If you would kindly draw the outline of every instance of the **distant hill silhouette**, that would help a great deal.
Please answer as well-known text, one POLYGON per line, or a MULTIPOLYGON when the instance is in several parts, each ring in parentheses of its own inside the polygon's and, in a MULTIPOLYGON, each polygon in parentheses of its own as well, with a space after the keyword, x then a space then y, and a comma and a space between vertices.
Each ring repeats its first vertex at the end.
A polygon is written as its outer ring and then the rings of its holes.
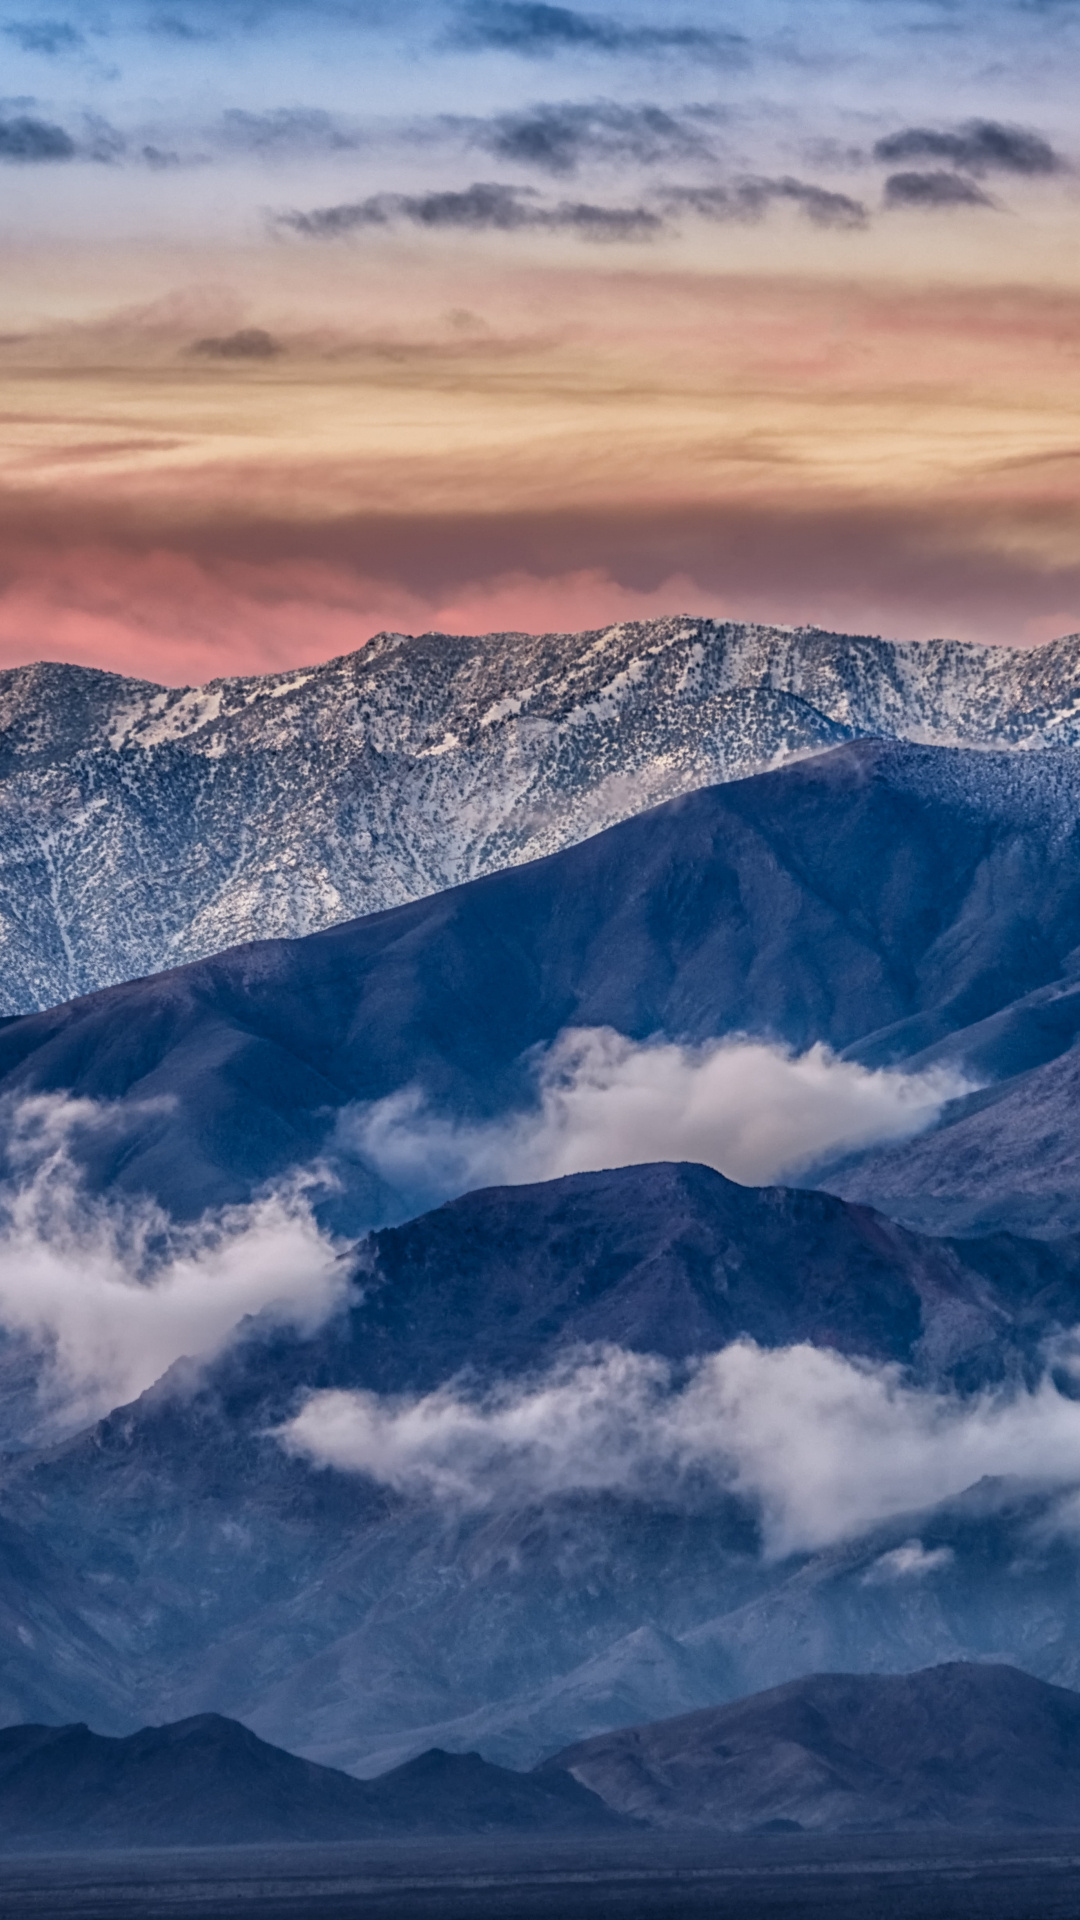
POLYGON ((727 1705, 594 1737, 558 1753, 539 1774, 565 1769, 620 1811, 659 1825, 691 1824, 737 1831, 768 1829, 844 1830, 949 1827, 967 1828, 1080 1827, 1080 1694, 1042 1682, 1009 1666, 955 1662, 904 1675, 816 1674, 727 1705))
POLYGON ((215 1714, 204 1714, 121 1738, 102 1737, 84 1726, 14 1726, 0 1731, 0 1848, 42 1842, 98 1847, 348 1840, 371 1834, 418 1832, 572 1831, 620 1824, 592 1793, 567 1774, 525 1775, 489 1764, 476 1754, 452 1755, 434 1749, 369 1783, 301 1759, 258 1738, 241 1724, 215 1714))

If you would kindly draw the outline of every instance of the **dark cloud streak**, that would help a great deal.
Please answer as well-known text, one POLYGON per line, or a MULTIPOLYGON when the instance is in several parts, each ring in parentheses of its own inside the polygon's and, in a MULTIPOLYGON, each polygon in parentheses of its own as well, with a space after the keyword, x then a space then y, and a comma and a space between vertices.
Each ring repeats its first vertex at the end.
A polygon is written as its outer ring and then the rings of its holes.
POLYGON ((556 175, 572 173, 585 161, 620 159, 650 166, 673 160, 710 158, 713 150, 701 127, 704 119, 718 117, 702 108, 673 112, 650 103, 630 106, 604 101, 552 104, 500 115, 475 127, 473 143, 503 160, 540 169, 556 175))
POLYGON ((69 134, 59 126, 25 114, 0 120, 0 162, 39 163, 71 160, 76 155, 76 144, 69 134))
POLYGON ((525 231, 574 232, 588 241, 649 239, 664 226, 661 216, 643 207, 612 207, 583 202, 564 201, 552 206, 542 205, 532 190, 481 181, 463 190, 436 191, 421 195, 379 194, 360 202, 280 216, 280 223, 306 236, 332 238, 365 229, 385 228, 404 222, 432 230, 511 233, 525 231))
POLYGON ((56 20, 12 21, 5 24, 2 32, 23 51, 53 57, 81 50, 86 44, 84 34, 67 21, 56 20))
POLYGON ((789 176, 777 178, 749 176, 729 186, 671 188, 665 196, 665 204, 673 210, 684 210, 710 221, 754 221, 763 217, 773 203, 784 202, 794 204, 814 224, 820 227, 852 230, 864 228, 868 222, 867 208, 856 199, 789 176))
POLYGON ((228 335, 205 337, 195 342, 190 350, 200 357, 235 361, 265 361, 281 354, 284 350, 280 343, 264 329, 251 327, 238 330, 228 335))
POLYGON ((205 28, 195 27, 182 16, 169 14, 154 14, 146 24, 146 30, 154 37, 189 44, 214 43, 219 37, 218 32, 205 28))
POLYGON ((942 170, 926 172, 900 172, 887 177, 884 188, 884 203, 887 208, 952 209, 964 207, 994 208, 998 204, 973 181, 961 175, 942 170))
POLYGON ((818 227, 851 230, 867 225, 867 211, 862 202, 786 175, 780 178, 746 177, 728 186, 670 188, 655 196, 653 205, 610 206, 587 201, 544 202, 535 189, 481 181, 461 190, 435 191, 419 195, 381 193, 357 202, 278 215, 276 224, 311 238, 333 239, 365 230, 386 229, 405 223, 431 230, 513 233, 526 232, 574 232, 587 241, 644 241, 672 228, 673 219, 683 212, 714 222, 757 221, 776 203, 791 203, 818 227))
POLYGON ((746 58, 746 40, 740 33, 689 26, 631 26, 611 17, 591 14, 537 0, 481 0, 466 10, 452 36, 452 43, 467 48, 510 52, 528 57, 543 57, 566 52, 624 54, 680 54, 726 64, 742 64, 746 58))
POLYGON ((1025 176, 1043 176, 1067 170, 1065 161, 1042 136, 1032 130, 988 120, 973 119, 952 130, 911 127, 879 140, 873 148, 874 158, 886 164, 915 160, 940 160, 979 178, 995 170, 1025 176))

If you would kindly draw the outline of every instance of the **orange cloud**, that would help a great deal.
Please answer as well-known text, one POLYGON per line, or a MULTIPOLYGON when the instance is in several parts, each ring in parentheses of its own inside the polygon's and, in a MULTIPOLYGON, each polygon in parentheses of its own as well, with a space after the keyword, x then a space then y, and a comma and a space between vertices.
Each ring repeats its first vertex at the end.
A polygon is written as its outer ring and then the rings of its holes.
POLYGON ((0 465, 0 659, 70 658, 173 681, 279 668, 354 648, 376 629, 563 628, 677 610, 907 634, 1029 641, 1080 625, 1080 540, 1074 415, 1080 399, 1080 293, 1049 287, 968 287, 586 269, 427 281, 406 275, 395 296, 376 276, 368 326, 350 330, 312 268, 325 318, 266 300, 257 312, 224 294, 170 298, 0 341, 7 407, 0 465), (283 350, 239 360, 190 353, 191 342, 259 323, 283 350))
POLYGON ((1041 510, 1014 552, 980 511, 892 510, 828 500, 805 504, 790 500, 582 513, 373 516, 307 526, 252 518, 186 527, 183 546, 127 519, 69 544, 17 539, 0 552, 0 664, 45 658, 73 660, 173 683, 282 668, 354 649, 381 627, 406 631, 567 630, 676 611, 923 637, 933 633, 1022 644, 1080 627, 1080 562, 1030 553, 1037 536, 1066 549, 1068 525, 1041 510))

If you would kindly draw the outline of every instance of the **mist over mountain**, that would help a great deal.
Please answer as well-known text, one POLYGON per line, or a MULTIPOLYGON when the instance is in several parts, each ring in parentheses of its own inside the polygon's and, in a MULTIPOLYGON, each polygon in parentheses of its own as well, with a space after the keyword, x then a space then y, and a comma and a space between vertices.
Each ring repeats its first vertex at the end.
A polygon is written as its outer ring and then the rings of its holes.
MULTIPOLYGON (((992 1082, 983 1091, 958 1100, 948 1110, 948 1125, 920 1140, 870 1150, 855 1163, 824 1174, 830 1186, 854 1199, 871 1200, 890 1214, 932 1232, 983 1233, 1005 1225, 1018 1233, 1070 1234, 1080 1226, 1080 1164, 1077 1157, 1076 1117, 1080 1111, 1080 1061, 1072 1035, 1074 988, 1068 979, 1010 1010, 1002 1022, 987 1021, 986 1057, 993 1058, 999 1038, 1005 1042, 997 1058, 1005 1065, 1013 1037, 1039 1035, 1046 1050, 1064 1041, 1065 1051, 1039 1065, 1039 1043, 1017 1073, 992 1082)), ((978 1037, 972 1050, 982 1050, 978 1037)))
POLYGON ((1053 1679, 1076 1679, 1077 1551, 1069 1478, 1080 1479, 1080 1420, 1074 1400, 1041 1382, 1046 1341, 1075 1322, 1080 1266, 1075 1245, 927 1241, 824 1194, 740 1189, 706 1168, 657 1166, 471 1195, 413 1223, 381 1232, 358 1251, 355 1290, 320 1330, 306 1335, 258 1320, 211 1366, 179 1365, 141 1399, 59 1446, 7 1459, 0 1480, 0 1517, 22 1557, 8 1604, 14 1627, 0 1685, 3 1718, 84 1717, 109 1730, 208 1711, 228 1714, 318 1760, 372 1774, 436 1745, 518 1767, 603 1728, 726 1699, 822 1664, 892 1668, 946 1658, 1009 1657, 1053 1679), (1051 1484, 988 1483, 977 1499, 960 1491, 1003 1458, 1051 1484))
MULTIPOLYGON (((5 1547, 0 1717, 27 1722, 84 1719, 118 1737, 147 1722, 225 1714, 307 1758, 370 1776, 436 1748, 518 1768, 607 1729, 686 1712, 830 1668, 880 1674, 945 1661, 1009 1661, 1050 1682, 1078 1681, 1080 1172, 1071 1149, 1080 1012, 1080 845, 1068 645, 993 662, 971 683, 969 649, 918 650, 664 623, 601 637, 559 669, 585 715, 578 732, 522 697, 520 742, 585 744, 559 763, 560 792, 586 795, 558 850, 526 861, 538 840, 467 842, 468 807, 425 788, 433 843, 498 870, 420 898, 291 939, 263 939, 0 1024, 0 1520, 5 1547), (756 690, 855 733, 858 712, 998 737, 996 748, 785 735, 787 763, 639 808, 651 794, 631 728, 668 725, 667 681, 693 646, 699 672, 759 673, 756 690), (632 816, 586 836, 606 750, 633 777, 632 816), (625 695, 591 709, 582 689, 614 648, 625 695), (639 675, 618 651, 656 645, 639 675)), ((383 662, 412 677, 399 705, 421 725, 421 643, 390 643, 242 702, 235 682, 212 715, 181 693, 133 710, 131 794, 151 793, 158 751, 219 765, 223 814, 251 822, 252 859, 285 857, 307 790, 290 755, 306 752, 316 785, 319 700, 383 662), (281 833, 229 779, 240 760, 215 725, 258 734, 276 718, 281 833)), ((476 740, 485 735, 477 644, 430 647, 430 673, 460 708, 472 673, 476 740)), ((82 754, 105 709, 79 720, 66 738, 14 717, 12 763, 82 754)), ((178 785, 164 808, 177 832, 212 839, 178 785)), ((107 884, 85 899, 127 937, 142 909, 120 910, 107 884)), ((413 830, 387 747, 385 788, 403 836, 413 830)), ((526 646, 554 702, 558 647, 526 646)), ((428 756, 436 783, 466 763, 452 742, 428 756)), ((699 718, 714 695, 685 681, 677 713, 699 718)), ((445 708, 432 694, 427 744, 445 742, 445 708)), ((663 778, 701 778, 673 749, 663 778)), ((187 881, 169 867, 180 917, 187 881)))
POLYGON ((558 850, 660 801, 862 735, 1021 749, 1073 745, 1080 736, 1075 698, 1080 642, 1073 638, 1032 650, 912 643, 683 618, 628 624, 576 635, 378 636, 357 653, 305 670, 176 690, 79 667, 46 663, 0 673, 0 955, 4 1013, 23 1012, 257 938, 295 936, 430 894, 474 877, 558 850))
MULTIPOLYGON (((327 1155, 342 1179, 331 1214, 349 1231, 407 1215, 465 1187, 575 1170, 565 1090, 582 1076, 556 1049, 562 1035, 612 1033, 639 1048, 663 1038, 690 1050, 745 1037, 800 1054, 822 1043, 854 1068, 932 1075, 917 1110, 853 1129, 849 1148, 967 1117, 971 1103, 1000 1101, 1026 1075, 1058 1059, 1063 1076, 1080 1020, 1074 965, 1080 946, 1080 850, 1074 752, 988 753, 865 741, 667 803, 560 853, 298 941, 263 942, 14 1021, 0 1029, 0 1095, 9 1101, 4 1167, 22 1150, 18 1113, 42 1094, 87 1103, 70 1108, 70 1150, 93 1192, 152 1196, 180 1217, 250 1198, 261 1184, 327 1155), (475 1130, 510 1116, 533 1117, 485 1164, 475 1130), (548 1105, 537 1077, 547 1056, 558 1070, 548 1105)), ((1028 1192, 1034 1136, 1017 1131, 994 1180, 992 1226, 1037 1230, 1057 1230, 1058 1194, 1043 1221, 1028 1192)), ((667 1157, 670 1139, 615 1137, 602 1113, 578 1167, 667 1157)), ((744 1177, 760 1179, 835 1156, 845 1132, 816 1138, 810 1130, 744 1177)), ((714 1105, 755 1099, 783 1112, 790 1088, 768 1089, 760 1059, 741 1087, 719 1085, 714 1105)), ((722 1139, 706 1113, 701 1137, 682 1143, 681 1155, 724 1165, 722 1139)), ((964 1231, 970 1210, 961 1193, 956 1227, 964 1231)), ((948 1205, 928 1224, 950 1230, 948 1205)), ((819 1093, 835 1082, 822 1060, 819 1093)), ((605 1114, 625 1105, 618 1086, 605 1114)))

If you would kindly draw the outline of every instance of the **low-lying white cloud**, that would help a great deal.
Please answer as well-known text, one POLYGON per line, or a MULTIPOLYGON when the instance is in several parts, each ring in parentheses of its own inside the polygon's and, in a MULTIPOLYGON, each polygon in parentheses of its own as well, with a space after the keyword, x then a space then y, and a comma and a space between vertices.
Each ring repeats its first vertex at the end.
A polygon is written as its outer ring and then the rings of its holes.
POLYGON ((264 1312, 302 1330, 314 1330, 339 1298, 345 1284, 344 1263, 332 1242, 318 1229, 303 1187, 283 1188, 249 1204, 221 1210, 190 1226, 179 1226, 150 1201, 135 1205, 95 1200, 86 1193, 70 1157, 72 1132, 109 1124, 109 1112, 93 1103, 41 1095, 8 1116, 7 1144, 13 1177, 0 1191, 0 1325, 39 1355, 38 1399, 42 1420, 51 1431, 70 1430, 139 1395, 183 1355, 206 1359, 219 1352, 244 1316, 264 1312))
MULTIPOLYGON (((23 1338, 39 1354, 39 1405, 56 1430, 70 1428, 138 1395, 180 1357, 212 1358, 245 1315, 267 1311, 302 1328, 323 1319, 344 1285, 342 1261, 314 1219, 303 1180, 181 1228, 154 1205, 93 1198, 80 1180, 73 1148, 79 1137, 119 1123, 108 1104, 49 1095, 5 1105, 3 1133, 6 1174, 0 1185, 0 1328, 23 1338)), ((536 1105, 495 1123, 460 1124, 432 1112, 414 1088, 350 1115, 342 1129, 412 1211, 481 1185, 532 1181, 580 1171, 660 1160, 700 1161, 748 1184, 795 1176, 824 1155, 918 1132, 967 1084, 948 1069, 913 1075, 841 1062, 819 1045, 799 1057, 759 1041, 733 1040, 691 1048, 668 1043, 638 1045, 607 1029, 567 1031, 536 1063, 536 1105)))
MULTIPOLYGON (((743 1339, 681 1371, 662 1359, 611 1348, 565 1361, 544 1378, 469 1395, 450 1386, 409 1399, 343 1391, 317 1392, 281 1433, 282 1444, 316 1464, 361 1473, 402 1493, 472 1507, 518 1505, 563 1494, 612 1492, 668 1502, 700 1497, 702 1482, 747 1497, 760 1508, 767 1552, 774 1557, 857 1537, 878 1522, 946 1499, 987 1475, 1012 1475, 1061 1485, 1080 1482, 1080 1403, 1059 1393, 1048 1377, 1033 1390, 994 1391, 971 1396, 917 1389, 895 1367, 870 1365, 804 1344, 770 1352, 743 1339)), ((880 1577, 913 1577, 945 1562, 903 1548, 880 1577)))
POLYGON ((431 1111, 419 1090, 411 1087, 352 1115, 346 1124, 353 1143, 395 1189, 426 1205, 480 1186, 541 1180, 566 1174, 655 1161, 691 1161, 705 1164, 746 1185, 797 1177, 825 1157, 915 1135, 935 1121, 946 1101, 970 1090, 972 1083, 952 1067, 908 1074, 896 1069, 872 1069, 838 1058, 820 1043, 800 1055, 759 1040, 734 1038, 693 1047, 667 1043, 637 1044, 608 1028, 567 1030, 536 1063, 536 1109, 484 1124, 462 1124, 431 1111))
POLYGON ((863 1585, 895 1585, 899 1583, 917 1581, 947 1569, 954 1563, 955 1555, 952 1549, 946 1546, 928 1550, 919 1539, 913 1538, 879 1556, 863 1576, 863 1585))

